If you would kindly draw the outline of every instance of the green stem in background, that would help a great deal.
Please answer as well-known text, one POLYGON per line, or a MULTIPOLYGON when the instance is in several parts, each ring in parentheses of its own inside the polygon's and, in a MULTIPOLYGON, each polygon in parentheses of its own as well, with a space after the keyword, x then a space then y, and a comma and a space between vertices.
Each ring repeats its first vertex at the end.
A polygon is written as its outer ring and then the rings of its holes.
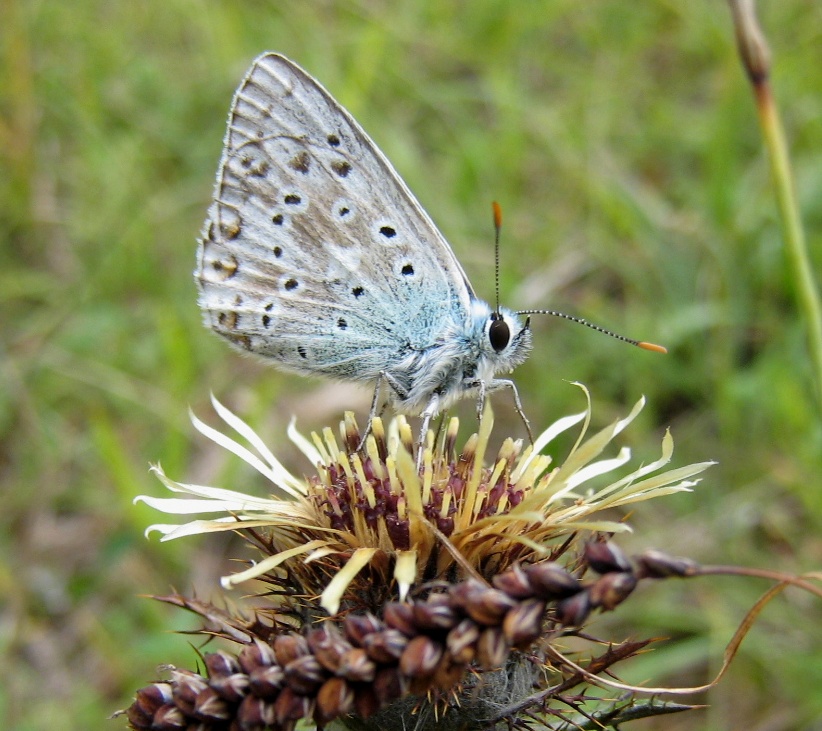
POLYGON ((786 248, 795 284, 799 309, 804 315, 818 402, 822 411, 822 307, 817 287, 812 274, 804 232, 799 213, 786 141, 770 82, 770 52, 756 16, 754 0, 729 0, 734 22, 739 53, 748 76, 752 84, 765 143, 769 153, 778 204, 783 226, 786 248))

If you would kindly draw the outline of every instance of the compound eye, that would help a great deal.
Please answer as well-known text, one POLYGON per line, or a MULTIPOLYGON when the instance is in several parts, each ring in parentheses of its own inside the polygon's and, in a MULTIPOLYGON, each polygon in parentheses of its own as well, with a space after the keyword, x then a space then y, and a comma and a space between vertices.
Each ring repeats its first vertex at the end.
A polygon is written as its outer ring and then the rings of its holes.
POLYGON ((511 335, 509 326, 500 315, 494 313, 491 317, 491 321, 488 334, 489 341, 494 351, 498 354, 505 349, 509 344, 511 335))

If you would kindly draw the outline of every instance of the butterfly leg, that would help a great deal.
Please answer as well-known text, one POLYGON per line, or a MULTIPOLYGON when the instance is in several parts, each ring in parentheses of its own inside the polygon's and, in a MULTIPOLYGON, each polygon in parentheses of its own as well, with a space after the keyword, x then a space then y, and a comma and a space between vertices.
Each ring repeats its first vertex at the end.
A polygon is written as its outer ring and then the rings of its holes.
POLYGON ((356 448, 357 453, 362 450, 371 431, 373 419, 377 416, 383 379, 386 375, 381 372, 376 381, 367 423, 360 440, 356 448))
POLYGON ((497 391, 502 388, 510 388, 514 399, 514 408, 525 426, 525 429, 528 433, 528 439, 534 444, 534 435, 531 429, 531 423, 525 415, 525 411, 522 406, 516 384, 506 378, 496 378, 486 385, 485 381, 478 381, 471 385, 479 389, 479 398, 477 402, 477 414, 478 418, 482 418, 482 411, 485 406, 485 396, 488 391, 497 391))
POLYGON ((422 460, 426 436, 432 419, 435 416, 439 413, 440 395, 435 393, 423 411, 420 416, 422 421, 417 444, 416 465, 418 472, 422 465, 422 460))
POLYGON ((381 371, 377 378, 367 423, 359 443, 355 451, 361 451, 371 431, 373 420, 380 412, 381 414, 384 407, 380 408, 380 396, 382 389, 383 382, 386 382, 400 399, 407 397, 407 393, 391 375, 385 371, 381 371))
POLYGON ((478 421, 481 420, 484 408, 487 392, 485 380, 479 380, 469 385, 478 389, 477 401, 477 417, 478 421))

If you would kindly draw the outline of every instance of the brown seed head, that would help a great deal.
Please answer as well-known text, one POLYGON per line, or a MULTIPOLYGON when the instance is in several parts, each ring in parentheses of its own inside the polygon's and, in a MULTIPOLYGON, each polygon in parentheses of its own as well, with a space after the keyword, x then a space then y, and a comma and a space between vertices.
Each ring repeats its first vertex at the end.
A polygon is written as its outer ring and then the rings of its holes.
POLYGON ((276 659, 279 664, 284 667, 296 659, 310 654, 310 650, 306 638, 301 635, 294 633, 277 636, 273 644, 273 648, 276 659))
POLYGON ((346 638, 356 646, 362 647, 364 638, 371 633, 377 632, 383 629, 385 625, 372 614, 368 613, 363 615, 359 615, 349 614, 344 621, 344 630, 346 638))
POLYGON ((470 619, 464 619, 448 633, 446 640, 446 646, 449 652, 456 662, 469 663, 473 660, 476 654, 476 646, 480 633, 480 629, 476 623, 470 619))
POLYGON ((249 689, 255 695, 262 698, 269 699, 275 698, 285 682, 285 674, 283 668, 277 665, 267 667, 261 667, 256 669, 249 674, 249 689))
POLYGON ((675 557, 656 550, 647 550, 637 557, 636 561, 638 565, 637 574, 639 578, 651 578, 688 577, 698 574, 699 564, 689 558, 675 557))
POLYGON ((232 710, 228 703, 218 695, 217 691, 209 686, 198 695, 195 703, 194 714, 198 719, 205 720, 216 723, 230 719, 232 710))
POLYGON ((614 542, 590 542, 585 545, 584 552, 584 557, 593 570, 600 574, 605 574, 611 572, 627 572, 632 570, 632 566, 622 550, 614 542))
POLYGON ((542 623, 546 608, 546 604, 543 600, 535 599, 528 599, 521 602, 506 614, 502 627, 504 635, 510 644, 519 649, 524 649, 539 637, 541 633, 542 623))
POLYGON ((515 564, 506 571, 493 577, 492 582, 494 587, 517 599, 522 599, 534 596, 534 589, 531 584, 526 573, 519 564, 515 564))
POLYGON ((353 682, 369 682, 373 679, 376 668, 375 664, 369 657, 366 651, 362 648, 352 648, 343 655, 338 669, 337 674, 353 682))
POLYGON ((416 678, 427 677, 433 674, 443 655, 443 647, 439 643, 424 635, 418 635, 409 642, 401 656, 399 666, 402 673, 410 678, 416 678))
POLYGON ((476 662, 485 670, 489 670, 502 667, 505 663, 508 657, 510 651, 510 647, 504 635, 501 627, 486 627, 481 633, 477 643, 477 647, 476 662))
POLYGON ((527 577, 537 596, 548 601, 568 597, 582 590, 578 580, 564 568, 555 562, 542 562, 525 566, 523 570, 527 577))
POLYGON ((253 644, 245 646, 241 651, 238 657, 239 664, 243 671, 249 674, 255 669, 259 667, 267 667, 276 664, 276 658, 273 650, 271 646, 259 640, 255 640, 253 644))
POLYGON ((327 680, 320 688, 316 696, 315 719, 319 725, 324 725, 336 718, 350 713, 354 705, 354 693, 349 683, 342 678, 334 677, 327 680))
POLYGON ((373 634, 365 638, 364 648, 368 655, 371 659, 382 664, 389 664, 398 661, 408 643, 408 638, 402 633, 394 629, 385 629, 384 631, 373 634))
POLYGON ((637 585, 637 578, 631 573, 621 573, 613 572, 604 575, 593 584, 588 591, 592 607, 600 607, 604 610, 612 610, 628 597, 637 585))
POLYGON ((309 695, 318 689, 328 676, 325 670, 314 655, 307 655, 296 658, 284 667, 286 686, 301 695, 309 695))

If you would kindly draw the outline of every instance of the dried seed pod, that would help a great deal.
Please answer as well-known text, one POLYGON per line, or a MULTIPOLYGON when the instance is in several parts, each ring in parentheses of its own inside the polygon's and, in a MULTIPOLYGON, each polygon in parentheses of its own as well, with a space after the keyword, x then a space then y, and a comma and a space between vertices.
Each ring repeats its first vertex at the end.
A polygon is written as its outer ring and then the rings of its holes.
POLYGON ((413 616, 413 610, 410 604, 395 602, 391 602, 385 605, 383 615, 385 624, 390 627, 398 630, 409 637, 413 637, 417 634, 417 630, 413 616))
POLYGON ((606 574, 612 572, 630 572, 632 569, 630 562, 618 545, 612 542, 609 541, 605 542, 590 542, 585 545, 584 552, 584 557, 593 570, 600 574, 606 574))
POLYGON ((195 702, 194 715, 199 719, 211 722, 215 722, 225 721, 231 718, 231 709, 228 703, 211 687, 207 687, 198 695, 195 702))
POLYGON ((592 607, 600 607, 605 610, 612 610, 628 597, 637 585, 638 579, 631 573, 621 573, 613 572, 604 575, 591 586, 588 591, 592 607))
POLYGON ((493 577, 492 582, 494 587, 517 599, 531 598, 534 594, 534 589, 531 584, 527 575, 523 569, 519 564, 515 564, 503 573, 493 577))
POLYGON ((434 672, 443 655, 443 648, 439 643, 424 635, 418 635, 409 642, 400 659, 399 666, 402 673, 410 678, 428 677, 434 672))
POLYGON ((426 630, 433 629, 449 629, 457 623, 458 619, 456 611, 450 606, 439 601, 435 602, 419 602, 412 605, 413 619, 418 628, 426 630))
POLYGON ((274 704, 274 710, 276 722, 281 725, 285 724, 290 721, 296 721, 312 715, 313 707, 313 699, 294 691, 291 687, 285 687, 280 694, 274 704))
POLYGON ((249 676, 243 673, 236 673, 236 674, 224 677, 213 678, 209 680, 209 684, 222 698, 231 703, 237 703, 241 701, 249 691, 250 680, 249 676))
POLYGON ((284 667, 286 685, 298 694, 308 695, 316 691, 327 678, 327 673, 314 655, 306 655, 293 660, 284 667))
POLYGON ((563 598, 577 594, 582 588, 578 580, 564 568, 555 562, 542 562, 522 567, 537 597, 551 601, 563 598))
POLYGON ((238 657, 238 661, 240 666, 243 671, 249 674, 258 667, 268 667, 276 664, 276 658, 273 650, 271 646, 256 639, 253 644, 247 645, 242 649, 238 657))
POLYGON ((185 713, 174 704, 168 704, 160 707, 154 715, 153 722, 151 727, 152 731, 176 731, 187 728, 188 724, 188 720, 185 713))
POLYGON ((381 632, 372 634, 365 638, 364 643, 364 647, 365 651, 371 659, 382 664, 389 664, 398 661, 408 643, 407 637, 402 633, 395 629, 386 629, 381 632))
POLYGON ((265 728, 273 726, 276 720, 276 716, 273 703, 257 697, 253 695, 249 695, 243 700, 238 708, 236 715, 237 726, 242 729, 254 729, 265 728))
POLYGON ((273 647, 274 653, 278 663, 284 667, 296 659, 310 654, 310 650, 306 638, 295 633, 279 636, 274 640, 273 647))
POLYGON ((583 591, 558 602, 556 606, 556 617, 562 626, 581 626, 590 613, 591 609, 591 602, 588 592, 583 591))
POLYGON ((648 578, 689 577, 695 575, 699 569, 699 564, 689 558, 675 557, 656 550, 647 550, 635 559, 638 566, 637 571, 638 578, 648 578))
POLYGON ((367 652, 361 648, 352 648, 343 655, 338 669, 336 674, 353 682, 369 682, 373 679, 376 668, 376 664, 368 656, 367 652))
POLYGON ((449 652, 456 662, 469 663, 473 660, 476 654, 476 645, 480 634, 480 630, 477 624, 473 620, 465 619, 451 630, 446 637, 446 646, 449 652))
POLYGON ((380 668, 375 675, 372 687, 381 706, 383 706, 399 698, 407 692, 407 682, 397 666, 380 668))
POLYGON ((128 721, 136 728, 145 729, 151 728, 154 716, 159 708, 171 702, 173 693, 171 683, 154 683, 137 691, 135 700, 127 710, 128 721))
POLYGON ((187 715, 192 715, 197 697, 207 686, 206 680, 200 676, 192 672, 185 670, 175 670, 172 673, 172 695, 175 705, 179 708, 187 715))
POLYGON ((458 684, 461 680, 465 672, 465 664, 457 662, 446 652, 438 665, 430 681, 431 687, 442 692, 446 692, 458 684))
POLYGON ((380 702, 373 687, 369 684, 359 684, 355 690, 354 707, 356 715, 363 719, 369 718, 379 711, 381 707, 380 702))
POLYGON ((543 600, 535 599, 527 599, 507 613, 502 625, 503 632, 508 642, 514 647, 524 649, 541 635, 542 622, 546 608, 546 604, 543 600))
POLYGON ((338 669, 343 655, 352 649, 352 645, 341 637, 339 632, 334 629, 332 625, 327 624, 308 633, 307 642, 313 654, 323 667, 332 673, 336 673, 338 669))
POLYGON ((348 682, 344 678, 334 677, 325 681, 316 694, 316 705, 314 715, 315 719, 319 725, 324 725, 336 718, 350 713, 354 705, 354 692, 348 682))
POLYGON ((481 631, 477 644, 476 662, 485 670, 495 669, 503 666, 507 659, 510 651, 510 647, 505 637, 501 627, 487 627, 481 631))
POLYGON ((470 618, 482 625, 491 626, 498 625, 503 619, 507 612, 516 606, 516 600, 501 591, 485 586, 479 582, 472 582, 464 583, 465 590, 459 593, 458 604, 470 618))
POLYGON ((236 674, 241 670, 237 658, 224 651, 217 651, 219 652, 204 654, 204 660, 208 673, 209 679, 222 678, 236 674))
POLYGON ((355 645, 361 646, 365 637, 372 633, 381 631, 385 625, 373 615, 369 613, 364 615, 349 615, 345 618, 343 627, 346 638, 355 645))
POLYGON ((252 693, 260 698, 269 699, 274 699, 284 685, 285 681, 285 676, 284 669, 277 665, 266 667, 259 667, 249 674, 249 688, 252 693))

